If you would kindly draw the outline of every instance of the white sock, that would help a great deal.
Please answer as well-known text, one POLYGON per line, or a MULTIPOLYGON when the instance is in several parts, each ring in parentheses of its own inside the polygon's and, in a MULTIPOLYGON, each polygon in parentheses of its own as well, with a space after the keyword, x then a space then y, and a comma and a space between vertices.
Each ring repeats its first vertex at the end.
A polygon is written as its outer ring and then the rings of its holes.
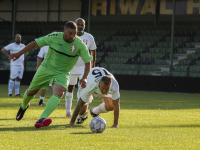
POLYGON ((40 100, 42 100, 44 102, 45 97, 41 97, 40 95, 40 100))
POLYGON ((65 104, 66 110, 66 114, 70 114, 71 112, 72 102, 73 96, 73 92, 67 92, 65 98, 65 104))
POLYGON ((9 80, 8 89, 8 94, 12 94, 12 92, 15 82, 11 80, 9 80))
POLYGON ((82 118, 86 118, 87 114, 88 116, 88 111, 87 111, 82 115, 78 115, 82 118))
POLYGON ((105 109, 105 103, 104 102, 102 103, 98 106, 94 108, 93 109, 93 113, 98 114, 102 113, 106 113, 109 112, 109 111, 105 109))
POLYGON ((19 92, 20 82, 15 81, 15 95, 19 94, 19 92))

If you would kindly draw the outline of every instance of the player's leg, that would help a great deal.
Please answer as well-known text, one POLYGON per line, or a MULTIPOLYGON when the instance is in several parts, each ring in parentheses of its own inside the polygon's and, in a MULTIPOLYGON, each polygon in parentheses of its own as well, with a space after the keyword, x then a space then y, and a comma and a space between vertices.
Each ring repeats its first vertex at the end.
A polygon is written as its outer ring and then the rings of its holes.
POLYGON ((100 116, 98 115, 101 113, 106 113, 110 111, 113 111, 114 106, 113 105, 112 99, 108 97, 102 97, 103 103, 102 103, 98 106, 94 108, 90 109, 90 114, 94 117, 100 116))
POLYGON ((15 96, 21 97, 20 93, 19 95, 20 83, 21 79, 17 77, 15 80, 15 96))
POLYGON ((66 117, 71 118, 71 110, 73 97, 73 93, 75 88, 75 86, 77 82, 77 75, 75 75, 71 74, 70 76, 68 89, 65 96, 65 101, 66 113, 66 117))
POLYGON ((14 79, 10 79, 8 85, 8 96, 12 96, 12 92, 15 82, 15 80, 14 79))
MULTIPOLYGON (((79 113, 79 118, 78 116, 76 124, 82 124, 88 117, 89 119, 88 112, 88 108, 90 103, 92 102, 93 98, 92 93, 88 98, 87 102, 85 104, 81 109, 79 113)), ((82 89, 78 89, 77 95, 77 99, 79 100, 81 95, 82 89)))
POLYGON ((35 96, 33 95, 36 95, 39 90, 39 89, 35 90, 26 90, 24 94, 22 104, 19 109, 16 117, 16 120, 19 121, 22 119, 25 112, 30 106, 30 102, 29 104, 30 100, 35 96))
POLYGON ((89 119, 88 114, 88 106, 90 105, 84 105, 81 109, 79 113, 79 118, 78 116, 76 124, 82 124, 88 117, 89 119))
POLYGON ((45 68, 40 67, 39 68, 34 76, 32 81, 28 89, 29 90, 26 90, 23 96, 23 98, 22 105, 21 105, 19 110, 17 114, 16 120, 21 120, 26 110, 30 105, 29 103, 30 101, 37 93, 41 88, 48 89, 49 83, 51 78, 52 78, 50 73, 44 69, 45 68))
POLYGON ((8 96, 12 96, 13 87, 15 86, 15 79, 17 76, 17 74, 15 66, 10 66, 10 79, 8 85, 8 96))
POLYGON ((45 89, 41 89, 40 92, 40 100, 37 106, 43 106, 44 104, 45 95, 46 91, 45 89))
POLYGON ((49 118, 47 118, 56 108, 58 105, 60 101, 60 97, 61 99, 64 94, 66 90, 65 89, 63 86, 57 84, 53 84, 53 94, 49 100, 48 101, 46 105, 45 109, 40 117, 40 119, 35 123, 35 127, 38 128, 45 126, 47 126, 51 124, 52 120, 49 118))
POLYGON ((69 85, 68 87, 68 91, 66 92, 65 99, 66 114, 66 117, 71 118, 71 110, 73 97, 73 93, 74 91, 75 85, 69 85))
POLYGON ((17 73, 17 77, 15 79, 15 96, 21 97, 21 95, 19 93, 20 86, 20 82, 23 76, 24 68, 20 67, 17 67, 15 68, 17 72, 15 73, 17 73))

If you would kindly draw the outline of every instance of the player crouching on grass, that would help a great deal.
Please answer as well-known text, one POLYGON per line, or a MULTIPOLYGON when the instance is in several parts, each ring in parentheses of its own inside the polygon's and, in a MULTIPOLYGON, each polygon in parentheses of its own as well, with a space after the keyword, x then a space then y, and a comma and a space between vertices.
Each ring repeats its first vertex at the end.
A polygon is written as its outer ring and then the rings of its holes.
POLYGON ((104 101, 100 105, 94 108, 90 109, 90 113, 92 117, 98 117, 100 113, 106 113, 114 110, 114 122, 112 126, 112 127, 117 128, 118 128, 118 124, 120 108, 120 99, 119 86, 117 81, 116 80, 113 75, 104 68, 98 67, 94 67, 96 68, 92 68, 90 74, 89 74, 86 88, 82 89, 78 89, 78 102, 73 113, 70 123, 68 126, 73 126, 78 115, 79 114, 76 124, 82 124, 88 117, 88 107, 91 102, 92 102, 93 98, 93 96, 101 98, 104 101))

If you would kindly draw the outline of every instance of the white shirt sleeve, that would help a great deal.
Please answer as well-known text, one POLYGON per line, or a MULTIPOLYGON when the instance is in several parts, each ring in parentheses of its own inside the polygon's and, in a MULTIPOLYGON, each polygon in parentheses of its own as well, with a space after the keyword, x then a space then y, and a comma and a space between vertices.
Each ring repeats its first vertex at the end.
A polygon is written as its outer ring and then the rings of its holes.
POLYGON ((97 46, 96 48, 96 44, 94 40, 93 36, 91 36, 91 43, 89 47, 90 50, 96 50, 97 46))
POLYGON ((86 85, 86 88, 82 89, 80 97, 81 97, 81 98, 84 102, 88 102, 88 101, 90 98, 91 96, 93 98, 91 90, 92 92, 93 88, 91 87, 87 87, 86 85))
POLYGON ((120 94, 118 89, 116 92, 112 94, 112 100, 118 100, 116 99, 120 98, 120 94))
POLYGON ((39 52, 37 56, 41 58, 44 58, 45 54, 44 47, 42 47, 39 52))
POLYGON ((10 51, 12 48, 12 43, 8 45, 3 48, 7 51, 10 51))

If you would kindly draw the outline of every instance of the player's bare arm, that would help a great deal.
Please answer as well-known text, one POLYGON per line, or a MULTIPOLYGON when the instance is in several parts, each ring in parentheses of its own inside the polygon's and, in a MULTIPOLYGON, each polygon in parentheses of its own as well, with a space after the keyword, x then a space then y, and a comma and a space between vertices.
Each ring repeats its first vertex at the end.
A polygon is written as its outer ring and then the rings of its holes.
POLYGON ((35 42, 37 41, 34 41, 30 43, 20 51, 16 53, 10 54, 9 56, 9 60, 13 59, 15 61, 17 59, 22 55, 28 52, 29 51, 30 51, 39 47, 37 43, 35 42))
POLYGON ((91 69, 91 62, 87 62, 86 64, 85 62, 85 69, 82 79, 80 81, 81 88, 85 88, 87 84, 87 79, 91 69))
POLYGON ((92 68, 95 67, 96 59, 96 50, 91 50, 91 56, 93 56, 92 63, 92 68))
POLYGON ((8 57, 9 57, 9 55, 5 49, 4 48, 1 50, 4 55, 8 57))
POLYGON ((120 109, 120 99, 115 100, 111 101, 113 102, 114 109, 113 114, 114 112, 114 122, 112 126, 114 128, 118 128, 119 115, 120 109))
POLYGON ((82 107, 84 106, 85 102, 80 98, 75 108, 71 119, 70 124, 66 125, 69 126, 73 126, 78 115, 82 107))

